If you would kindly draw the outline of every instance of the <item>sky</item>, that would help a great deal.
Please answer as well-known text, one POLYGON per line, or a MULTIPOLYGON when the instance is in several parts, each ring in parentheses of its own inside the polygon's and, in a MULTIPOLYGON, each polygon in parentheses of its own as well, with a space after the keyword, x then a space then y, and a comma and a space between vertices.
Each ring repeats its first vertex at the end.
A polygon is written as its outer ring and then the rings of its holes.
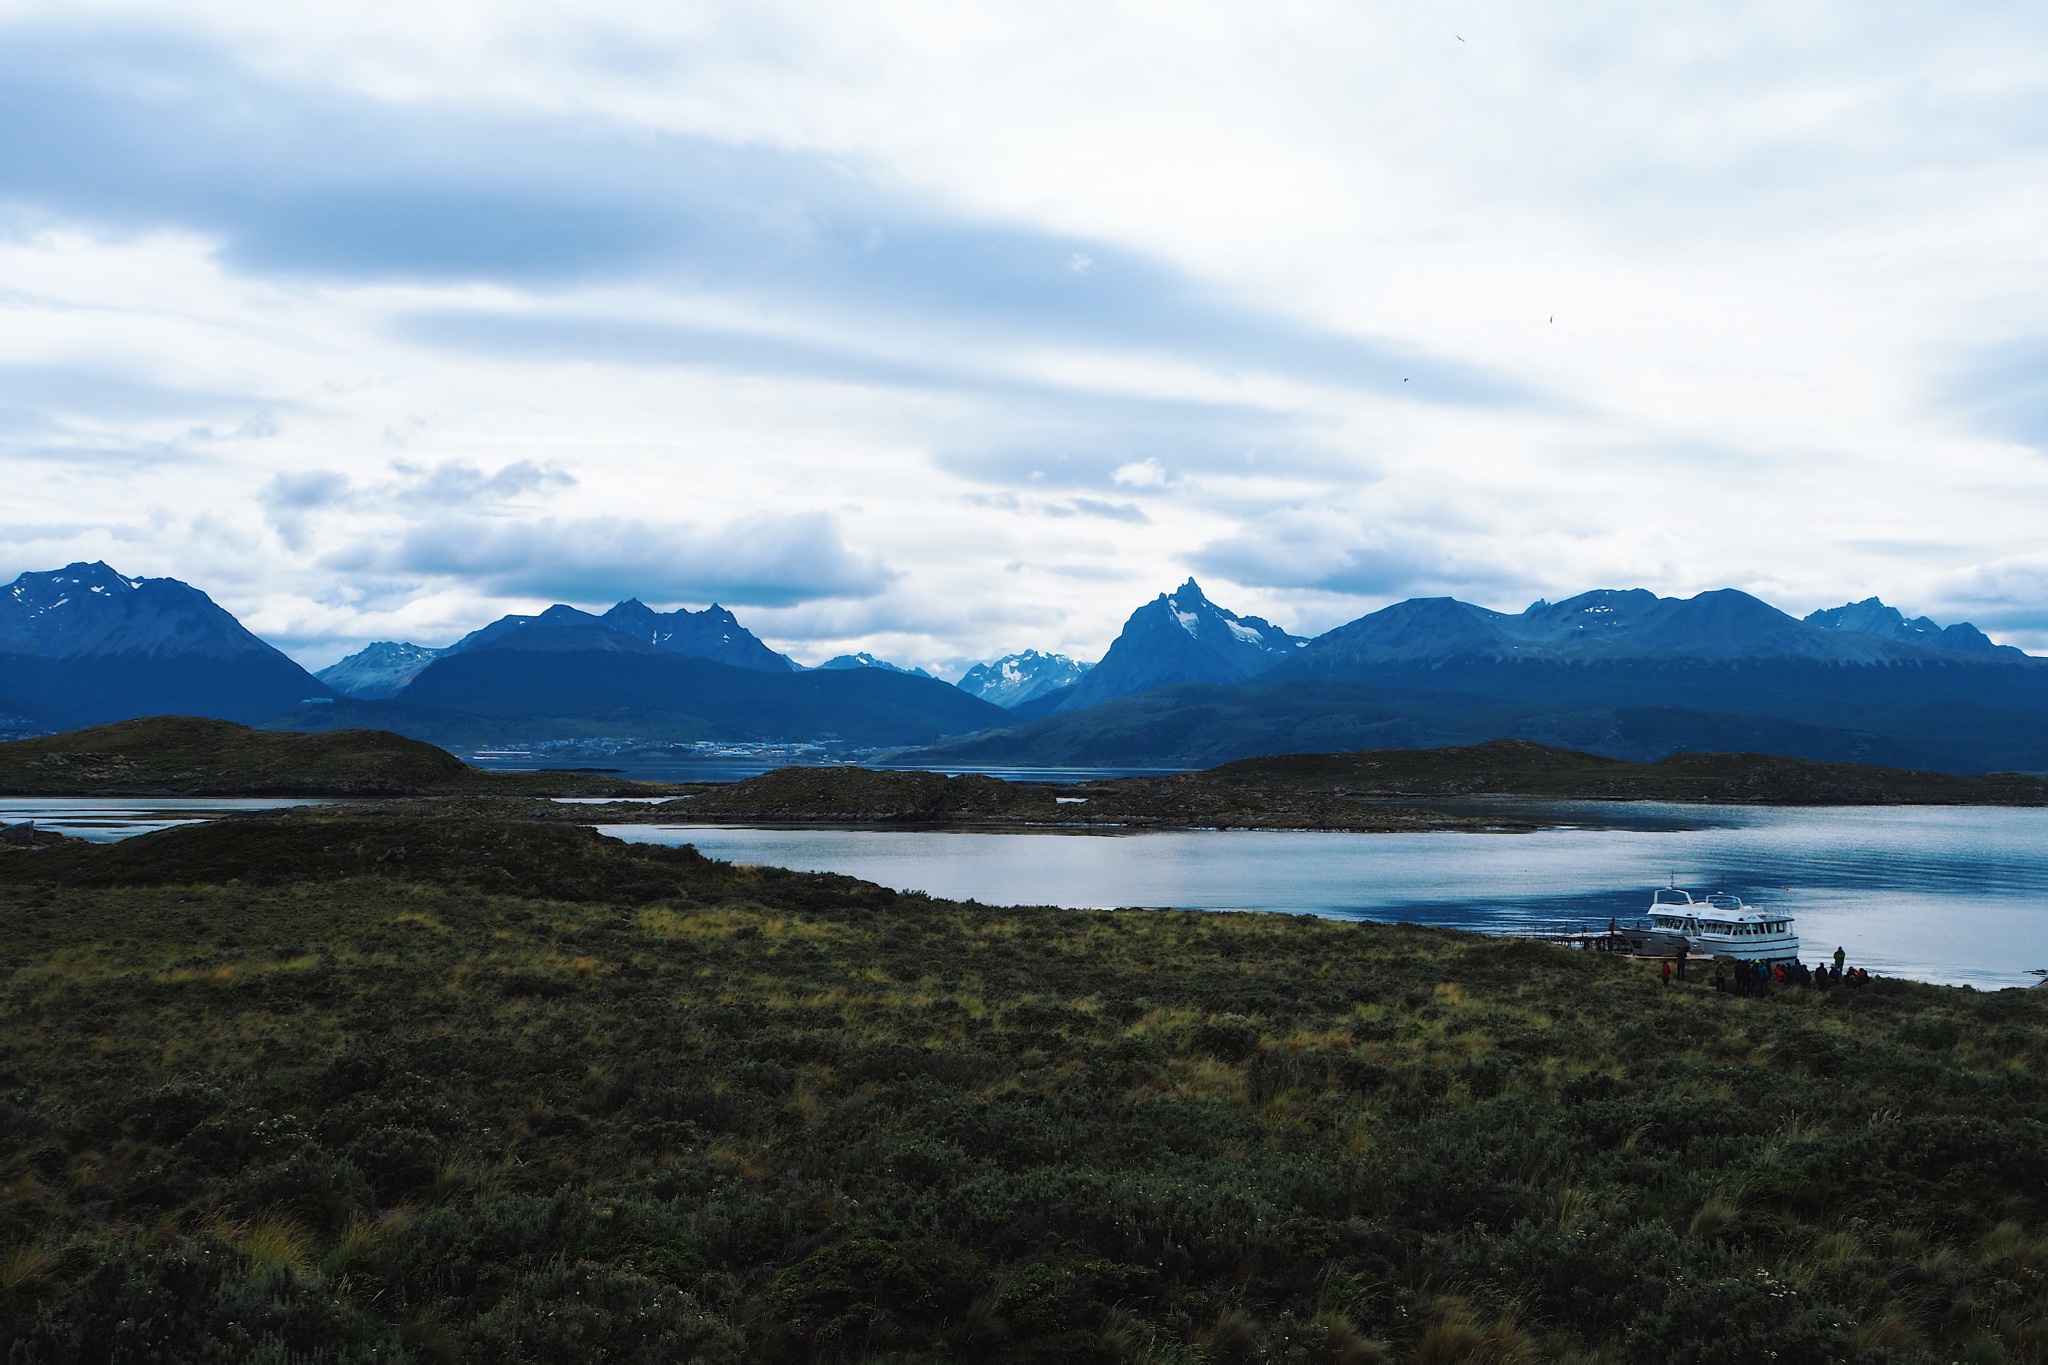
POLYGON ((1134 607, 1194 575, 1216 602, 1311 635, 1400 598, 1447 594, 1505 610, 1598 587, 1750 591, 1794 613, 1871 596, 2040 651, 2048 633, 2048 10, 2015 3, 1256 3, 612 3, 0 3, 0 578, 83 560, 190 581, 310 667, 382 638, 441 645, 503 613, 570 604, 722 605, 803 662, 859 648, 945 674, 1024 647, 1097 658, 1134 607))

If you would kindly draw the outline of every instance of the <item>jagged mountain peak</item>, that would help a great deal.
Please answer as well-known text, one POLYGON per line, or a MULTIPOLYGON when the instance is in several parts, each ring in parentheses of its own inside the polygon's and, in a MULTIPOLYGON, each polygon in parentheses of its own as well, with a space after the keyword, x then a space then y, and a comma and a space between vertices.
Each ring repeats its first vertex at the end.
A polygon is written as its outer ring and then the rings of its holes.
POLYGON ((176 579, 130 577, 99 561, 21 574, 0 595, 0 687, 12 701, 29 704, 71 723, 86 724, 171 712, 238 720, 266 720, 310 696, 328 696, 327 689, 197 589, 176 579))
POLYGON ((1561 636, 1610 633, 1627 628, 1655 609, 1660 599, 1646 589, 1600 589, 1583 593, 1556 603, 1539 600, 1521 614, 1521 622, 1539 632, 1561 636))
MULTIPOLYGON (((32 612, 54 609, 65 605, 83 594, 123 595, 139 590, 148 579, 126 577, 100 560, 89 563, 76 562, 58 570, 21 573, 9 587, 8 596, 16 604, 32 612)), ((170 583, 177 580, 156 580, 170 583)))
POLYGON ((923 668, 905 668, 877 657, 866 651, 836 656, 816 665, 816 669, 839 671, 855 669, 875 669, 912 676, 931 677, 923 668))
POLYGON ((386 699, 394 696, 426 667, 447 651, 408 642, 378 641, 314 673, 317 678, 342 694, 364 700, 386 699))
POLYGON ((33 652, 76 653, 104 650, 167 653, 273 651, 201 591, 177 579, 129 577, 98 561, 19 575, 0 599, 0 646, 33 652))
POLYGON ((555 604, 534 615, 509 614, 460 638, 444 652, 451 656, 487 649, 543 650, 547 651, 654 652, 655 646, 589 613, 565 604, 555 604))
POLYGON ((2015 647, 1996 644, 1971 622, 1960 622, 1944 628, 1927 616, 1907 618, 1902 611, 1874 597, 1810 613, 1803 621, 1826 629, 1865 635, 1955 652, 2015 656, 2025 653, 2015 647))
POLYGON ((1306 644, 1262 618, 1238 615, 1211 602, 1192 577, 1172 593, 1163 593, 1133 613, 1101 662, 1076 684, 1059 706, 1060 711, 1074 710, 1170 684, 1200 682, 1239 683, 1268 670, 1306 644))
MULTIPOLYGON (((1555 604, 1540 599, 1520 614, 1506 614, 1447 598, 1410 599, 1357 619, 1317 639, 1293 667, 1306 672, 1339 673, 1363 665, 1433 663, 1456 659, 1512 659, 1552 661, 1798 659, 1847 664, 1925 662, 1928 648, 1982 653, 1993 645, 1973 646, 1957 627, 1931 636, 1912 627, 1883 632, 1827 623, 1822 612, 1802 621, 1737 588, 1712 590, 1687 598, 1669 598, 1638 590, 1595 590, 1555 604)), ((1854 603, 1843 620, 1883 624, 1899 614, 1854 603)))
POLYGON ((1095 666, 1058 654, 1028 649, 991 661, 975 665, 955 685, 985 701, 1009 708, 1015 707, 1051 692, 1077 684, 1095 666))
POLYGON ((696 613, 684 608, 665 613, 655 611, 635 597, 615 605, 600 618, 604 624, 654 648, 767 672, 795 671, 799 665, 765 645, 739 622, 732 612, 716 603, 696 613))

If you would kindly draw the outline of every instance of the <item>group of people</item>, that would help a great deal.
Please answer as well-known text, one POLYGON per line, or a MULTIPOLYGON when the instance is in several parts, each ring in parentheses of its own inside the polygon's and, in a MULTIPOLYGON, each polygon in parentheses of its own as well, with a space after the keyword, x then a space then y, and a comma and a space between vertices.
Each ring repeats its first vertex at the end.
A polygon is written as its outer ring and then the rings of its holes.
MULTIPOLYGON (((1845 950, 1839 947, 1835 951, 1832 964, 1810 968, 1800 960, 1774 962, 1716 959, 1713 977, 1715 991, 1749 997, 1766 996, 1773 987, 1799 987, 1827 991, 1841 986, 1860 987, 1871 980, 1865 968, 1845 966, 1845 950)), ((1661 973, 1667 986, 1672 978, 1671 966, 1667 960, 1661 973)))

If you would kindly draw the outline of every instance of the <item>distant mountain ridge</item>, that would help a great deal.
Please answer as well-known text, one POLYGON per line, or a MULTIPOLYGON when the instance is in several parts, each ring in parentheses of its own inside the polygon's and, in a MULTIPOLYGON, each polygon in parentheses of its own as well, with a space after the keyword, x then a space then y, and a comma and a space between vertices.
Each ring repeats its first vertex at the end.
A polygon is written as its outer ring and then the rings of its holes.
POLYGON ((1093 669, 1094 664, 1079 662, 1066 656, 1029 649, 991 661, 975 665, 955 684, 962 690, 981 699, 1006 708, 1013 708, 1035 700, 1050 692, 1074 686, 1093 669))
POLYGON ((1313 641, 1284 667, 1293 676, 1342 674, 1364 666, 1477 659, 1570 662, 1634 660, 1800 659, 1838 663, 1873 664, 1925 658, 1931 646, 1803 622, 1737 589, 1710 591, 1688 599, 1664 598, 1639 590, 1595 590, 1558 603, 1538 601, 1520 614, 1498 612, 1449 598, 1409 599, 1340 626, 1313 641))
POLYGON ((0 595, 0 713, 71 728, 170 712, 247 722, 263 721, 310 698, 331 699, 331 689, 254 634, 204 593, 172 578, 126 578, 103 562, 71 564, 57 571, 22 573, 0 595))
POLYGON ((731 612, 715 604, 699 613, 681 609, 659 614, 637 599, 626 599, 599 616, 560 603, 535 616, 508 615, 462 637, 452 645, 438 649, 410 643, 377 642, 319 671, 318 677, 344 695, 365 701, 395 698, 435 659, 520 638, 514 647, 533 649, 648 650, 706 659, 762 672, 792 672, 798 665, 768 647, 737 621, 731 612))
POLYGON ((1164 593, 1132 614, 1104 657, 1059 704, 1060 713, 1072 712, 1163 686, 1192 682, 1233 683, 1247 682, 1287 660, 1308 643, 1257 617, 1242 617, 1210 602, 1192 577, 1172 593, 1164 593))
POLYGON ((442 653, 452 656, 490 645, 542 650, 575 649, 654 652, 706 659, 756 672, 794 672, 797 664, 769 648, 738 622, 731 612, 715 604, 699 613, 681 609, 659 614, 637 599, 626 599, 599 616, 559 603, 534 616, 507 615, 461 638, 442 653))
POLYGON ((921 758, 949 766, 984 764, 1187 767, 1280 752, 1449 745, 1512 737, 1641 761, 1681 751, 1751 751, 1953 772, 2048 769, 2048 662, 2011 649, 1951 648, 1942 641, 1968 641, 1975 627, 1898 640, 1854 627, 1890 624, 1883 612, 1848 613, 1837 626, 1798 620, 1746 594, 1728 589, 1679 600, 1641 591, 1604 590, 1507 614, 1448 598, 1409 599, 1338 627, 1234 686, 1177 681, 1083 709, 1068 701, 1058 713, 932 751, 921 758))
POLYGON ((2030 657, 2016 647, 1996 644, 1972 623, 1964 622, 1942 628, 1925 615, 1908 620, 1903 613, 1873 597, 1858 602, 1810 613, 1803 621, 1828 629, 1854 632, 1933 648, 1972 653, 1995 653, 2018 658, 2030 657))
POLYGON ((799 667, 793 660, 771 649, 739 623, 731 611, 715 603, 696 613, 680 608, 667 613, 657 613, 635 598, 618 603, 599 619, 613 628, 668 652, 764 672, 795 672, 799 667))
POLYGON ((342 695, 367 700, 385 699, 395 695, 423 669, 447 651, 404 642, 380 641, 318 671, 313 675, 342 695))
POLYGON ((854 669, 870 668, 919 677, 932 677, 923 668, 904 668, 863 651, 855 653, 836 656, 816 665, 816 669, 840 671, 854 669))
POLYGON ((1030 650, 984 666, 978 684, 1018 700, 1009 709, 862 653, 807 670, 766 646, 723 608, 660 613, 631 598, 598 615, 559 603, 538 614, 504 616, 442 650, 383 640, 314 676, 252 634, 202 592, 174 579, 127 578, 101 562, 21 575, 0 594, 0 730, 20 734, 179 713, 316 731, 366 724, 440 742, 614 736, 689 739, 833 740, 864 745, 934 744, 931 762, 1183 767, 1286 751, 1438 746, 1512 737, 1626 758, 1736 749, 1944 771, 2048 770, 2048 661, 1994 642, 1966 621, 1944 627, 1871 598, 1795 618, 1747 594, 1727 589, 1678 600, 1639 590, 1602 590, 1509 613, 1441 597, 1393 603, 1309 641, 1212 603, 1192 579, 1140 607, 1095 669, 1030 650))
POLYGON ((881 664, 805 670, 763 644, 722 608, 657 613, 631 598, 600 616, 558 603, 535 615, 508 615, 470 633, 431 659, 389 697, 338 707, 306 708, 280 719, 280 725, 301 730, 370 725, 441 743, 470 744, 485 736, 542 738, 623 737, 674 740, 838 740, 869 745, 914 743, 986 729, 1002 721, 1003 713, 927 676, 881 664))

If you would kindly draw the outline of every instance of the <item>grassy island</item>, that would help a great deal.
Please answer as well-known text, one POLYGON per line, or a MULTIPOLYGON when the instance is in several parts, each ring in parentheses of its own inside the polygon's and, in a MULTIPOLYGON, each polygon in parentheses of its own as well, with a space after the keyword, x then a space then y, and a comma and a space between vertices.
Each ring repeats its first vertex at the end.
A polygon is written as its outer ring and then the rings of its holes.
POLYGON ((983 775, 836 767, 790 767, 733 783, 686 787, 668 804, 619 808, 604 820, 913 825, 960 827, 1284 828, 1387 832, 1439 829, 1528 829, 1536 822, 1505 803, 1478 812, 1452 804, 1476 797, 1797 805, 2048 804, 2048 781, 2021 774, 1958 776, 1744 754, 1683 754, 1654 763, 1629 762, 1506 739, 1460 748, 1289 755, 1243 760, 1198 772, 1083 782, 1010 782, 983 775))
POLYGON ((614 842, 573 826, 484 818, 299 815, 225 820, 105 846, 0 847, 0 1349, 9 1361, 1683 1361, 2041 1361, 2048 1345, 2048 992, 1978 993, 1884 980, 1860 990, 1739 1000, 1600 956, 1432 929, 1254 915, 994 909, 614 842))
POLYGON ((0 744, 0 794, 62 796, 285 796, 367 798, 476 793, 629 794, 662 790, 602 775, 563 772, 489 773, 467 765, 447 750, 381 730, 342 730, 311 734, 264 731, 226 721, 180 716, 158 716, 0 744))

